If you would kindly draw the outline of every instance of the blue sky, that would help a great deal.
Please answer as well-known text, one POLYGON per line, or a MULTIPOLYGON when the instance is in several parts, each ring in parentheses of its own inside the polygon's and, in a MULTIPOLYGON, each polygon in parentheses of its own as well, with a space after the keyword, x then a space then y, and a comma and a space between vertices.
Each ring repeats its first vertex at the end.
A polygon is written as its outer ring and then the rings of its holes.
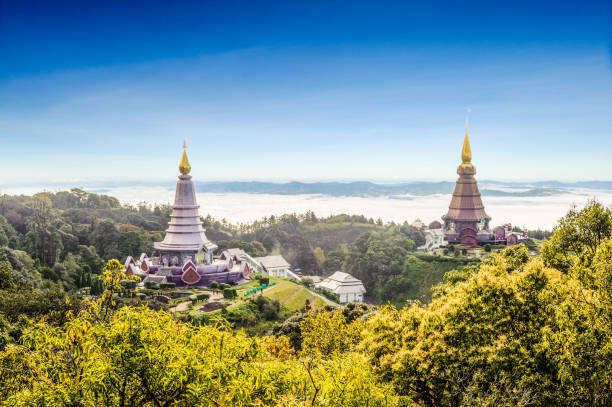
POLYGON ((473 157, 480 179, 515 180, 612 180, 612 69, 609 1, 553 2, 541 1, 311 2, 137 2, 105 1, 45 2, 0 0, 0 146, 0 184, 97 181, 171 180, 176 176, 182 140, 187 139, 194 176, 199 180, 364 180, 385 181, 454 179, 463 137, 463 124, 469 108, 473 157))

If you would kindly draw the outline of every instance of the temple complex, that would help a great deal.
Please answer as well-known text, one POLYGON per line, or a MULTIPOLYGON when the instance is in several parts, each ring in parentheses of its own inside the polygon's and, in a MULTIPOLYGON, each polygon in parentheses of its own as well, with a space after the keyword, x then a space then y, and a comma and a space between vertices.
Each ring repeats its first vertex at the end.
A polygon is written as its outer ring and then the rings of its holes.
POLYGON ((136 274, 142 279, 141 285, 145 285, 149 282, 158 284, 163 283, 172 283, 176 286, 209 286, 211 282, 224 283, 236 283, 247 278, 252 269, 250 265, 240 257, 228 251, 224 252, 216 259, 213 252, 219 247, 207 239, 200 217, 199 208, 196 199, 194 183, 190 174, 191 169, 186 150, 187 146, 183 142, 183 152, 179 167, 180 174, 177 182, 172 213, 164 239, 160 242, 154 242, 154 256, 150 259, 144 252, 137 261, 130 255, 125 262, 126 275, 136 274))
POLYGON ((444 222, 443 226, 445 238, 449 243, 458 243, 469 246, 475 246, 479 243, 485 243, 493 240, 493 235, 489 229, 489 222, 491 218, 486 214, 475 177, 476 169, 471 163, 472 155, 466 122, 465 136, 461 155, 462 161, 457 170, 458 177, 447 214, 442 217, 444 222))

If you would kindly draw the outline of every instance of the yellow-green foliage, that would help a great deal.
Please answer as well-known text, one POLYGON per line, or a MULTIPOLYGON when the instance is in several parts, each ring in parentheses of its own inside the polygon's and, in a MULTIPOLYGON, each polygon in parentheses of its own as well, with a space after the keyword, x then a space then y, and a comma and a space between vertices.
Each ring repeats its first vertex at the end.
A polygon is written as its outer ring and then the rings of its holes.
POLYGON ((302 353, 306 355, 329 357, 347 352, 355 347, 353 346, 360 340, 361 324, 358 320, 348 324, 340 311, 337 311, 332 313, 326 312, 311 314, 300 323, 300 329, 302 333, 302 353))
MULTIPOLYGON (((75 405, 84 406, 112 405, 147 406, 173 405, 180 406, 280 406, 303 405, 346 406, 390 406, 397 405, 389 387, 379 383, 362 355, 348 353, 347 346, 337 347, 338 353, 322 355, 316 352, 299 355, 288 344, 287 338, 249 338, 241 331, 235 332, 226 324, 196 327, 173 319, 171 314, 146 308, 125 307, 112 312, 112 292, 121 290, 120 280, 125 277, 122 268, 114 262, 109 262, 104 275, 105 285, 110 289, 86 310, 73 317, 61 328, 53 327, 42 321, 34 324, 25 331, 20 345, 8 345, 0 355, 0 403, 7 406, 29 406, 34 405, 57 406, 75 405)), ((337 329, 341 329, 345 337, 359 337, 358 326, 335 323, 336 317, 330 314, 327 318, 318 318, 308 322, 310 328, 322 337, 331 338, 337 329)))
POLYGON ((474 405, 518 406, 581 405, 605 406, 612 401, 612 329, 612 304, 610 292, 612 285, 612 240, 607 240, 598 248, 591 268, 573 270, 568 277, 558 270, 546 268, 539 259, 530 258, 522 245, 508 248, 477 268, 473 268, 442 286, 429 307, 416 304, 400 310, 388 306, 373 316, 366 324, 362 334, 361 348, 384 381, 392 382, 397 392, 409 402, 437 406, 474 405))
MULTIPOLYGON (((288 399, 280 396, 294 396, 297 402, 306 400, 328 406, 393 405, 393 399, 387 396, 388 389, 377 383, 363 356, 325 358, 299 357, 288 347, 286 339, 264 338, 249 338, 241 333, 234 333, 225 326, 208 326, 196 327, 174 320, 170 314, 142 308, 123 307, 105 323, 93 323, 88 314, 75 318, 62 329, 53 328, 43 323, 38 323, 24 335, 22 346, 11 345, 0 356, 1 395, 5 405, 84 405, 163 405, 172 401, 173 405, 230 406, 283 405, 288 399)), ((318 332, 329 328, 324 324, 318 332)))
POLYGON ((558 298, 564 290, 559 271, 545 269, 539 260, 531 260, 514 271, 506 271, 511 262, 498 255, 493 264, 483 265, 478 273, 446 290, 446 295, 436 297, 428 307, 416 305, 400 310, 390 307, 375 315, 366 325, 362 347, 381 375, 395 383, 399 393, 425 405, 470 405, 474 403, 481 405, 520 405, 524 400, 540 405, 550 402, 548 393, 556 377, 541 373, 553 368, 546 356, 542 327, 552 324, 551 310, 558 304, 558 298))
MULTIPOLYGON (((475 265, 447 274, 428 305, 416 303, 401 309, 390 307, 349 318, 351 307, 331 312, 322 310, 289 318, 275 333, 280 337, 250 337, 219 319, 218 325, 197 327, 174 319, 170 314, 143 308, 124 307, 117 311, 112 301, 126 275, 118 262, 108 262, 103 278, 107 289, 103 296, 75 316, 68 312, 66 324, 58 326, 35 320, 25 325, 19 345, 9 343, 0 354, 0 404, 8 406, 124 405, 129 406, 405 406, 612 406, 612 235, 612 213, 593 202, 583 211, 571 211, 543 249, 543 260, 531 257, 523 244, 508 248, 475 265)), ((264 293, 292 298, 303 288, 284 282, 264 293)))

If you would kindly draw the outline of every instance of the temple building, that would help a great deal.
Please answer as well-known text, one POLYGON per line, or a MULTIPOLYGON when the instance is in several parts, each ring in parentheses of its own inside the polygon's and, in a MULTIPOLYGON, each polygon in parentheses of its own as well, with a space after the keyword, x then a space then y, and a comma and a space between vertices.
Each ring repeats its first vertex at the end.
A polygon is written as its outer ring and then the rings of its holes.
POLYGON ((291 270, 291 265, 287 262, 283 256, 279 255, 274 255, 270 256, 260 257, 255 257, 254 260, 261 268, 263 272, 273 277, 290 278, 288 274, 291 270))
POLYGON ((422 231, 425 238, 425 244, 417 248, 420 250, 432 251, 448 245, 448 241, 445 240, 445 236, 443 230, 440 228, 427 228, 422 231))
POLYGON ((186 151, 186 144, 184 141, 182 158, 179 166, 180 176, 176 186, 175 199, 170 221, 163 241, 154 243, 154 248, 159 254, 161 264, 165 266, 179 266, 190 260, 208 264, 213 261, 213 252, 218 246, 208 240, 202 227, 199 212, 199 206, 196 201, 194 184, 190 175, 191 168, 186 151), (196 256, 201 257, 196 260, 196 256))
POLYGON ((445 238, 449 243, 458 243, 473 247, 480 243, 485 243, 493 240, 493 235, 489 229, 489 222, 491 218, 486 214, 475 177, 476 170, 471 162, 472 156, 467 126, 466 124, 465 136, 461 155, 462 163, 457 170, 458 177, 447 214, 442 217, 444 223, 443 227, 445 238))
POLYGON ((158 283, 173 283, 177 286, 209 286, 211 282, 224 283, 236 283, 249 277, 252 268, 243 258, 235 253, 228 251, 223 252, 218 258, 214 258, 214 251, 219 247, 207 239, 200 217, 199 208, 196 199, 194 183, 190 174, 191 169, 186 150, 187 146, 183 142, 183 152, 179 167, 180 174, 177 182, 172 214, 164 239, 160 242, 154 242, 155 255, 149 259, 144 252, 137 261, 129 255, 125 263, 126 275, 135 274, 142 278, 141 284, 145 285, 149 282, 158 283))

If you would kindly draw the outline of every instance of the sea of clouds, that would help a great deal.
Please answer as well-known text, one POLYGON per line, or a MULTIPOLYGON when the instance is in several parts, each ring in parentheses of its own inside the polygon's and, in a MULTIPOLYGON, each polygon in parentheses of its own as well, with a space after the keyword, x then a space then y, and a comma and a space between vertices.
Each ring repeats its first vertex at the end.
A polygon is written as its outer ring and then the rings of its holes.
MULTIPOLYGON (((324 195, 282 195, 239 193, 198 193, 197 198, 202 216, 210 214, 216 219, 225 219, 234 224, 254 221, 270 215, 280 215, 288 213, 304 213, 310 210, 320 217, 343 213, 352 214, 362 214, 369 218, 400 222, 412 222, 418 218, 427 223, 439 219, 447 210, 451 198, 451 194, 438 194, 422 196, 380 197, 335 197, 324 195)), ((612 191, 577 189, 569 189, 564 192, 550 196, 534 197, 502 197, 482 196, 486 211, 492 218, 492 225, 507 223, 531 229, 551 229, 560 217, 564 216, 572 205, 583 206, 590 198, 595 198, 606 205, 612 205, 612 191)), ((85 188, 90 191, 116 196, 122 203, 135 205, 142 201, 150 204, 161 203, 172 203, 174 198, 174 188, 143 186, 122 186, 106 188, 85 188)), ((2 189, 2 193, 15 194, 31 194, 42 190, 27 188, 2 189)))

